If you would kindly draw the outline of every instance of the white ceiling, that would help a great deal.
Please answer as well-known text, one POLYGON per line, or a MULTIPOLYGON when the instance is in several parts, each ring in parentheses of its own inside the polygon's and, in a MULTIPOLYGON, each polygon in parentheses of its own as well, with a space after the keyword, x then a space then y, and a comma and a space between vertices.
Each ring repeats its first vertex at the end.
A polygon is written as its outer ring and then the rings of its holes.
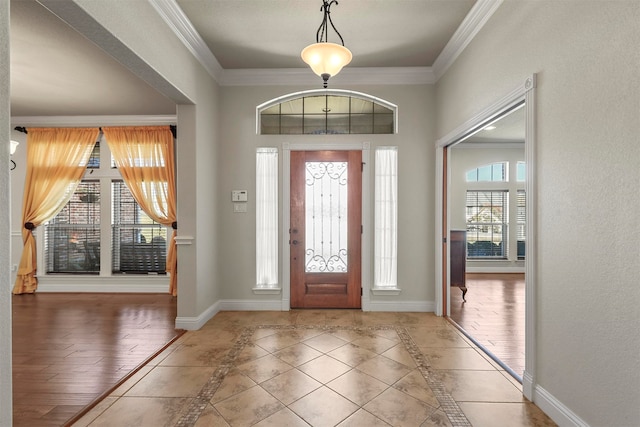
MULTIPOLYGON (((135 115, 175 114, 175 103, 165 97, 48 10, 35 0, 10 0, 11 24, 11 100, 12 116, 135 115)), ((313 74, 299 57, 303 47, 314 42, 322 17, 320 0, 149 0, 156 6, 167 6, 184 14, 214 58, 224 71, 264 69, 297 69, 305 73, 313 74)), ((341 0, 331 8, 331 18, 354 57, 348 72, 357 72, 359 68, 400 67, 435 67, 464 23, 470 28, 484 23, 468 18, 483 3, 499 3, 497 0, 372 0, 341 0)), ((331 28, 328 41, 339 41, 331 28)), ((458 40, 458 49, 465 48, 458 40)))

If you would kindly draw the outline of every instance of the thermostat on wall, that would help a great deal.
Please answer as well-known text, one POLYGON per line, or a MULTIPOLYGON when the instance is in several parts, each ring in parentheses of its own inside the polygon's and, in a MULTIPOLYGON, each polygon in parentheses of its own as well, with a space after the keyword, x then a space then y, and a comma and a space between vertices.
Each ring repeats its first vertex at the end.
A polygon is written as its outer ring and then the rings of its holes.
POLYGON ((235 202, 247 202, 248 198, 247 191, 245 190, 232 190, 232 201, 235 202))

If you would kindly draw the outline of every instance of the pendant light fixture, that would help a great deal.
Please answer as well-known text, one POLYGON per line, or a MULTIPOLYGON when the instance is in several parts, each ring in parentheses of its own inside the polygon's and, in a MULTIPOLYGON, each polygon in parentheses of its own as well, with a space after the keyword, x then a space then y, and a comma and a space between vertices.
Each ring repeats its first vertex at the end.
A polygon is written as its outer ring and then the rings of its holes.
POLYGON ((352 58, 352 53, 345 47, 342 37, 335 27, 330 16, 330 8, 334 3, 338 4, 338 0, 324 1, 321 10, 325 15, 316 35, 316 43, 310 45, 303 49, 301 53, 302 58, 318 76, 322 77, 324 84, 324 88, 327 88, 329 77, 337 75, 345 65, 349 64, 352 58), (328 22, 340 39, 342 45, 328 42, 328 22))

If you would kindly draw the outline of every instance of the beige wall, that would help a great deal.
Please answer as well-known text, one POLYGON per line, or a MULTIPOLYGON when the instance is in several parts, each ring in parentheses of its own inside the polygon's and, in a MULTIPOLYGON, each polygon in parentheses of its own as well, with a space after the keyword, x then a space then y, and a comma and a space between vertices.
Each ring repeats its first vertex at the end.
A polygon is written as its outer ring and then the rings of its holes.
MULTIPOLYGON (((401 295, 390 297, 371 296, 372 301, 386 301, 400 307, 407 303, 433 303, 435 299, 433 239, 434 221, 431 190, 434 185, 435 151, 433 147, 435 126, 434 91, 431 85, 399 86, 356 86, 348 88, 378 97, 399 105, 399 133, 394 135, 341 135, 329 136, 307 135, 282 136, 276 135, 255 135, 255 107, 271 99, 309 88, 299 87, 223 87, 222 92, 222 108, 221 147, 219 169, 219 195, 220 241, 225 245, 219 256, 221 277, 222 298, 228 300, 280 300, 281 296, 255 295, 251 291, 255 283, 255 148, 264 146, 279 147, 280 170, 282 171, 282 143, 317 143, 322 142, 371 143, 371 164, 376 146, 399 146, 399 217, 398 278, 401 295), (248 214, 234 213, 229 192, 233 189, 247 189, 249 193, 248 214)), ((369 167, 370 179, 373 184, 373 168, 369 167)), ((289 226, 281 221, 281 228, 289 226)))
POLYGON ((640 208, 640 169, 636 166, 640 155, 639 133, 640 94, 640 2, 621 1, 505 1, 465 51, 437 84, 438 135, 443 136, 519 85, 532 73, 538 73, 536 136, 537 166, 534 173, 538 188, 538 256, 536 302, 536 384, 590 426, 632 426, 640 419, 640 372, 635 367, 639 360, 640 336, 631 325, 640 325, 640 288, 637 284, 637 274, 640 270, 638 212, 640 208))

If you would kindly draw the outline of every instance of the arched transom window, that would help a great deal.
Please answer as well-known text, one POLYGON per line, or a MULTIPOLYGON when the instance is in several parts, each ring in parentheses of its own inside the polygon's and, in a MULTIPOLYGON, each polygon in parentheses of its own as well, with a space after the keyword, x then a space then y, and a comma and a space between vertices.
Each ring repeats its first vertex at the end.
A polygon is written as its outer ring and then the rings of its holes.
POLYGON ((393 134, 397 132, 397 106, 381 99, 362 93, 344 90, 326 90, 322 89, 294 93, 274 99, 262 104, 257 107, 257 133, 262 135, 301 134, 393 134))

